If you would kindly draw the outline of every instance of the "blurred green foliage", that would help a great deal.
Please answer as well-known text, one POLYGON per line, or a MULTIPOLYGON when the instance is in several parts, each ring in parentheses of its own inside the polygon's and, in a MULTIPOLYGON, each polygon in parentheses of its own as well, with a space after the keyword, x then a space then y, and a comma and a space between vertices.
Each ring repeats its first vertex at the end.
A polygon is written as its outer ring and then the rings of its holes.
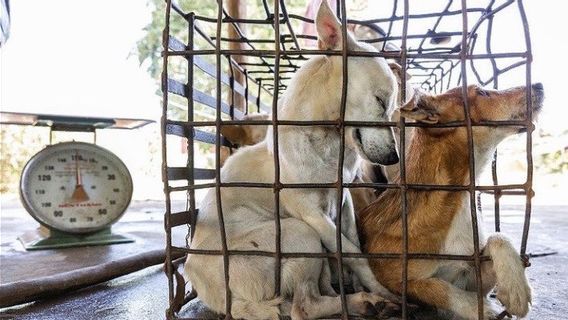
POLYGON ((20 174, 24 166, 33 155, 44 147, 47 142, 49 135, 48 130, 44 128, 26 126, 6 125, 0 125, 0 150, 1 154, 0 161, 0 193, 14 192, 18 190, 20 174))
MULTIPOLYGON (((138 40, 134 54, 138 57, 140 64, 145 67, 148 73, 159 83, 161 75, 163 61, 161 54, 163 49, 162 42, 162 36, 165 24, 165 0, 148 0, 147 4, 151 11, 152 20, 144 29, 144 36, 138 40)), ((217 19, 217 1, 207 0, 195 1, 177 1, 180 7, 185 13, 193 12, 197 15, 217 19)), ((217 87, 215 79, 198 68, 194 68, 193 88, 213 97, 217 97, 217 87)), ((172 94, 168 94, 168 119, 183 121, 187 120, 187 100, 172 94)), ((177 80, 182 83, 187 83, 188 63, 184 57, 169 57, 168 62, 168 77, 177 80)), ((184 43, 188 43, 188 23, 178 14, 172 10, 170 17, 170 35, 184 43)), ((248 38, 255 39, 274 39, 274 30, 270 24, 250 24, 240 26, 248 38)), ((261 0, 248 0, 246 8, 247 18, 258 19, 266 19, 266 14, 261 0)), ((208 107, 195 102, 193 116, 196 121, 215 120, 215 109, 208 107)), ((198 143, 198 155, 207 159, 208 166, 213 167, 214 161, 214 146, 198 143)), ((307 0, 287 0, 285 4, 288 11, 298 14, 304 14, 307 0)), ((210 37, 214 37, 216 32, 216 24, 204 21, 197 21, 199 28, 210 37)), ((193 45, 195 49, 215 49, 203 37, 195 33, 193 45)), ((230 105, 230 88, 222 84, 221 100, 230 105)), ((254 44, 255 49, 269 49, 274 47, 273 43, 254 44)), ((229 73, 228 59, 222 58, 221 63, 222 72, 229 73)), ((215 66, 216 62, 214 55, 199 57, 215 66)), ((233 27, 228 23, 224 23, 222 29, 222 36, 227 37, 228 29, 233 27)), ((256 94, 259 88, 249 80, 249 92, 256 94)), ((260 96, 264 103, 271 105, 271 95, 265 94, 260 96)), ((200 130, 214 132, 214 127, 200 127, 200 130)), ((257 107, 250 103, 248 107, 250 111, 255 112, 257 107)), ((301 24, 296 20, 293 27, 299 30, 301 24)), ((223 49, 228 47, 228 42, 222 42, 223 49)), ((268 1, 271 9, 274 1, 268 1)), ((248 71, 255 70, 255 67, 249 67, 248 71)), ((222 119, 228 119, 228 116, 223 114, 222 119)), ((244 59, 253 59, 251 56, 244 59)))
POLYGON ((563 150, 557 150, 553 152, 541 154, 537 156, 535 163, 535 167, 544 173, 555 174, 564 174, 568 173, 568 148, 563 150))

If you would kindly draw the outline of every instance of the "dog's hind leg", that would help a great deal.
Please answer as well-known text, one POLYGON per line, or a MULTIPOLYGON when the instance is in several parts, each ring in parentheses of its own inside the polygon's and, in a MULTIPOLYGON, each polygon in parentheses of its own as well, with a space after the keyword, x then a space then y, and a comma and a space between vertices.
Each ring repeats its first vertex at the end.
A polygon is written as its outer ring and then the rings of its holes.
MULTIPOLYGON (((478 319, 478 306, 477 293, 472 291, 466 291, 459 288, 444 280, 437 278, 430 278, 426 279, 409 280, 407 284, 407 291, 409 296, 426 304, 442 309, 449 310, 465 319, 472 320, 478 319)), ((499 308, 487 298, 483 298, 484 308, 484 319, 495 319, 499 312, 499 308)))
POLYGON ((232 311, 231 311, 233 319, 257 319, 261 320, 268 319, 279 319, 280 313, 280 305, 284 300, 281 298, 276 298, 271 300, 258 301, 254 301, 239 299, 234 299, 232 302, 232 311))

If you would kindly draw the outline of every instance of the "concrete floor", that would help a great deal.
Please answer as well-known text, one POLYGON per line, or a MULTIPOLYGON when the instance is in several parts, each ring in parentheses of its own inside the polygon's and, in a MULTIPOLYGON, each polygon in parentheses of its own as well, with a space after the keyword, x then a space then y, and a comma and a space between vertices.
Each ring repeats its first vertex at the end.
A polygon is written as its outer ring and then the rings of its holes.
MULTIPOLYGON (((26 252, 16 238, 24 231, 35 228, 37 223, 23 211, 18 201, 3 201, 1 209, 0 280, 2 284, 29 278, 50 275, 89 266, 138 253, 164 247, 164 238, 162 218, 163 211, 161 203, 148 201, 134 202, 121 221, 113 227, 114 232, 125 234, 136 239, 136 243, 115 245, 26 252)), ((0 310, 0 319, 164 319, 167 306, 167 282, 161 266, 155 266, 114 280, 59 297, 0 310)), ((529 241, 529 252, 536 255, 545 254, 541 257, 534 257, 528 272, 534 290, 533 309, 528 318, 533 319, 564 319, 568 311, 568 215, 568 206, 538 206, 534 208, 529 241), (558 254, 547 255, 553 252, 558 254)), ((509 206, 502 209, 502 229, 518 243, 523 219, 523 207, 509 206)), ((215 316, 206 310, 197 300, 185 308, 181 316, 215 316)), ((177 243, 183 243, 185 234, 181 230, 173 235, 177 243)), ((491 230, 493 221, 486 219, 487 229, 491 230)))

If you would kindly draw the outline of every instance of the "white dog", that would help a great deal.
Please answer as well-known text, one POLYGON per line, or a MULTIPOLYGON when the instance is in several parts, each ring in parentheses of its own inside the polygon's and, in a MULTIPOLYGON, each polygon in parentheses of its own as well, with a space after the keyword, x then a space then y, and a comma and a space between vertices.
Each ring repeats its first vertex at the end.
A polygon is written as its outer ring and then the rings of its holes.
MULTIPOLYGON (((324 259, 310 258, 283 259, 281 266, 281 296, 275 296, 274 278, 276 261, 272 257, 232 255, 229 260, 229 271, 232 308, 231 313, 234 318, 259 319, 277 319, 280 313, 289 313, 295 319, 324 317, 342 312, 340 298, 336 296, 322 296, 318 283, 326 273, 324 259)), ((324 251, 337 252, 336 237, 337 190, 328 188, 312 189, 287 189, 280 191, 281 245, 282 252, 297 252, 320 253, 324 251)), ((279 142, 280 179, 281 183, 336 183, 340 151, 340 135, 336 127, 328 126, 282 126, 278 128, 279 142)), ((342 56, 317 56, 306 62, 295 75, 289 87, 278 102, 278 120, 337 120, 340 116, 340 106, 342 82, 342 56)), ((272 188, 222 188, 221 198, 228 250, 246 250, 275 251, 275 197, 272 188)), ((350 57, 345 120, 362 120, 387 121, 394 108, 397 95, 397 81, 383 58, 350 57)), ((373 162, 387 165, 399 162, 392 130, 385 127, 347 127, 343 171, 343 182, 353 182, 362 155, 373 162)), ((255 145, 242 148, 227 160, 221 171, 221 182, 242 182, 273 183, 275 175, 273 156, 273 130, 269 128, 265 140, 255 145)), ((221 256, 190 254, 185 265, 185 273, 203 302, 215 312, 225 312, 225 290, 223 260, 221 256)), ((350 313, 366 314, 385 304, 382 296, 392 300, 398 299, 375 280, 366 259, 343 259, 359 281, 372 292, 360 292, 346 296, 350 313)), ((222 248, 215 190, 210 190, 200 205, 195 234, 190 247, 194 249, 218 250, 222 248)), ((316 18, 320 48, 340 50, 342 45, 341 25, 324 0, 316 18)), ((345 188, 343 196, 342 227, 342 252, 360 253, 351 197, 345 188)), ((377 52, 373 47, 356 41, 348 35, 347 43, 350 50, 377 52)), ((322 283, 323 294, 332 294, 326 279, 322 283)))

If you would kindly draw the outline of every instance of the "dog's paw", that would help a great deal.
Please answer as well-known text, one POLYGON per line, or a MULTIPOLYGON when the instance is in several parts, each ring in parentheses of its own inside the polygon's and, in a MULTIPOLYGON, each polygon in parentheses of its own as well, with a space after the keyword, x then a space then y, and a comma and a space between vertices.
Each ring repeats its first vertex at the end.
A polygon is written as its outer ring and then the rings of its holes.
POLYGON ((291 308, 290 317, 293 320, 300 320, 309 319, 309 317, 303 307, 296 305, 298 304, 293 304, 291 308))
POLYGON ((531 288, 525 276, 521 281, 516 281, 517 283, 512 282, 501 285, 499 284, 496 289, 496 298, 504 305, 506 310, 512 315, 520 317, 526 316, 529 311, 532 300, 532 295, 531 288))
POLYGON ((397 316, 401 316, 401 306, 392 302, 385 300, 383 300, 374 306, 378 313, 380 319, 385 319, 397 316))
POLYGON ((383 317, 395 314, 400 311, 400 307, 392 302, 386 300, 380 296, 376 294, 364 292, 359 292, 350 296, 350 307, 352 308, 352 312, 362 315, 368 316, 372 316, 379 315, 383 317))
MULTIPOLYGON (((498 317, 502 311, 502 308, 499 307, 497 303, 496 303, 492 300, 488 299, 484 299, 484 319, 489 320, 493 320, 498 319, 498 317)), ((474 318, 477 319, 477 316, 474 318)))
POLYGON ((377 295, 379 295, 385 299, 398 304, 402 303, 401 297, 396 295, 392 293, 387 289, 383 286, 377 282, 376 283, 375 285, 369 285, 367 286, 369 290, 373 293, 377 295))

